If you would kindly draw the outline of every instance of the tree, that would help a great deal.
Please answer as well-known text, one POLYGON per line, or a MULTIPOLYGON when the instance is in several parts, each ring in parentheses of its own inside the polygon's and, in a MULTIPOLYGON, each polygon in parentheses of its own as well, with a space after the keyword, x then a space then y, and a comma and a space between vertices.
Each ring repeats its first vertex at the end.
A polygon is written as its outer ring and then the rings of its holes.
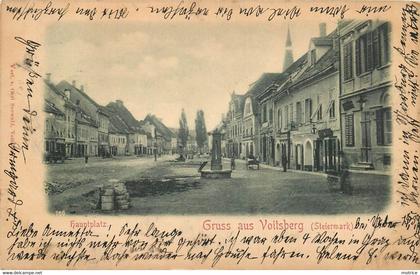
POLYGON ((180 149, 180 154, 183 155, 184 153, 184 151, 187 145, 188 138, 189 132, 186 115, 184 109, 182 109, 181 116, 179 120, 178 142, 180 149))
POLYGON ((204 114, 203 110, 198 110, 196 115, 195 124, 196 139, 197 145, 201 154, 203 151, 204 146, 207 142, 207 132, 205 123, 204 114))

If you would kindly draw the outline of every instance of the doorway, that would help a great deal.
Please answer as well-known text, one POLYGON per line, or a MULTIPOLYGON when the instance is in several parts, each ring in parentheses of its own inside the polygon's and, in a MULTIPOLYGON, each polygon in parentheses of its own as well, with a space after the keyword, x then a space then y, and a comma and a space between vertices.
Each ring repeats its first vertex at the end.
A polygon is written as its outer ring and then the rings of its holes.
POLYGON ((304 170, 308 171, 312 171, 313 167, 313 154, 312 143, 308 140, 305 145, 304 152, 304 159, 303 157, 304 163, 304 170))
POLYGON ((361 162, 370 163, 371 161, 371 125, 370 116, 371 116, 369 111, 365 112, 362 112, 361 123, 362 147, 361 145, 361 162))

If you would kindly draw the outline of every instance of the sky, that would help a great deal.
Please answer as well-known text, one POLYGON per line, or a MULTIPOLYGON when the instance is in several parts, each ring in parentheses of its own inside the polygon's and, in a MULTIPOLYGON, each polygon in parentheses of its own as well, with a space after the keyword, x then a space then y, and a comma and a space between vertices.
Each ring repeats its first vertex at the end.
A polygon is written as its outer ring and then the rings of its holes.
MULTIPOLYGON (((57 83, 63 80, 76 81, 76 86, 83 85, 86 93, 102 106, 120 98, 136 119, 141 120, 149 113, 155 114, 169 127, 178 127, 182 107, 186 111, 189 128, 193 129, 197 110, 202 109, 205 115, 207 129, 211 131, 220 121, 223 113, 227 112, 231 93, 244 94, 263 72, 281 72, 283 63, 287 27, 287 23, 255 23, 251 24, 237 23, 233 24, 211 23, 190 24, 180 23, 169 24, 143 23, 114 24, 110 25, 71 23, 54 25, 49 29, 46 44, 48 56, 47 68, 53 82, 57 83)), ((310 37, 319 36, 319 22, 307 23, 289 24, 293 46, 293 52, 295 60, 308 50, 310 37)), ((327 26, 327 33, 331 32, 336 26, 330 22, 327 26)))

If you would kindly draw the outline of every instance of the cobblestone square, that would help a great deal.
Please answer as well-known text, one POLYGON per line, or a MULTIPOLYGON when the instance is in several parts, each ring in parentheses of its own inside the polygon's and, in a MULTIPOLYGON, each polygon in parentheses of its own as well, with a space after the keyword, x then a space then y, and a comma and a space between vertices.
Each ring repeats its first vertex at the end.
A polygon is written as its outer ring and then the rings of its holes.
MULTIPOLYGON (((172 162, 173 156, 165 156, 155 161, 151 158, 128 158, 124 157, 110 160, 92 159, 87 165, 80 159, 75 159, 64 165, 58 164, 48 165, 47 186, 55 186, 49 193, 49 207, 52 212, 63 211, 67 214, 81 214, 96 213, 118 215, 124 214, 139 215, 171 214, 178 215, 204 214, 227 215, 268 214, 313 214, 376 213, 384 209, 388 203, 390 184, 387 176, 358 173, 352 173, 350 177, 354 190, 351 196, 338 191, 329 191, 325 175, 314 173, 308 173, 290 170, 284 172, 274 168, 263 166, 258 170, 246 170, 244 161, 237 161, 231 179, 201 179, 198 170, 199 164, 205 159, 195 159, 180 163, 172 162), (99 188, 111 179, 125 182, 130 196, 131 207, 124 211, 101 211, 97 206, 99 195, 99 188)), ((230 163, 225 161, 224 166, 229 167, 230 163)))

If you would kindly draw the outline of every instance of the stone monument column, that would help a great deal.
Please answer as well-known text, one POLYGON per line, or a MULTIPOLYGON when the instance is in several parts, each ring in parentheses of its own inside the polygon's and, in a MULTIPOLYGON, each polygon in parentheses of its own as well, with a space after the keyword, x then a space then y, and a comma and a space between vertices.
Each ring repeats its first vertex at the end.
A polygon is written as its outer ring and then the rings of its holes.
POLYGON ((212 134, 212 151, 211 166, 211 170, 222 170, 222 164, 221 145, 221 133, 217 131, 214 131, 212 134))

